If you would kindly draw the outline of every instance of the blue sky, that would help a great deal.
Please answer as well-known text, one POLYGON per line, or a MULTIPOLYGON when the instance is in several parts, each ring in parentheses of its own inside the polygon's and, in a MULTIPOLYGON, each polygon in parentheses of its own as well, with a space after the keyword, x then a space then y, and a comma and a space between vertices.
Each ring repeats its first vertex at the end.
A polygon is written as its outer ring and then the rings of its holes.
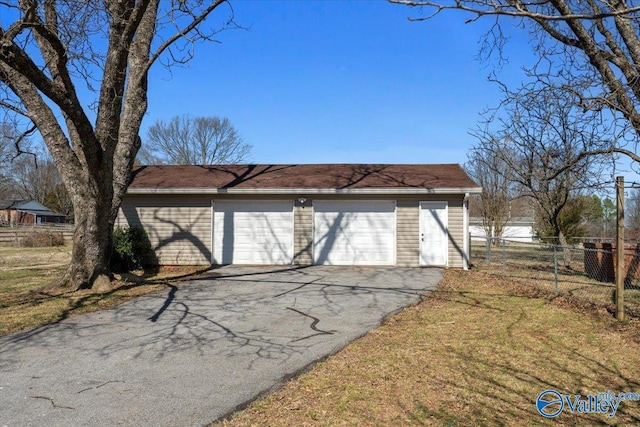
MULTIPOLYGON (((228 117, 248 143, 253 145, 251 161, 258 163, 328 163, 332 162, 393 163, 465 163, 467 150, 476 141, 468 133, 478 122, 482 110, 497 104, 500 99, 499 87, 485 80, 492 67, 477 60, 479 41, 489 22, 464 24, 465 14, 450 13, 426 22, 411 22, 406 18, 417 15, 418 11, 381 0, 237 0, 232 2, 237 22, 248 29, 221 32, 219 43, 197 44, 195 58, 186 66, 154 70, 150 84, 148 113, 143 123, 142 136, 144 141, 146 129, 158 119, 168 119, 177 114, 228 117)), ((521 35, 510 43, 511 65, 502 71, 502 77, 516 84, 522 77, 518 68, 528 63, 526 41, 521 35)))

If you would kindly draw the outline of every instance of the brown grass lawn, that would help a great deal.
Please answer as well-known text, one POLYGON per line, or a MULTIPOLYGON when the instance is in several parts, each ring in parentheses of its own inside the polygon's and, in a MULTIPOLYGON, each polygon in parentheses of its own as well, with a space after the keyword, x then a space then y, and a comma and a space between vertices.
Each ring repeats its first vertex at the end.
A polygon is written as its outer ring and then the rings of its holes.
POLYGON ((33 248, 11 247, 0 247, 0 336, 54 322, 79 314, 111 307, 138 296, 166 287, 169 280, 196 272, 202 267, 168 267, 157 270, 118 275, 111 292, 99 294, 87 290, 72 292, 50 288, 51 284, 61 277, 69 263, 71 247, 67 245, 63 247, 33 248))
POLYGON ((555 419, 545 419, 536 412, 535 399, 543 390, 554 389, 562 393, 587 395, 602 392, 640 392, 640 326, 637 321, 618 323, 605 311, 597 312, 579 308, 560 298, 550 299, 534 294, 531 287, 520 287, 483 271, 464 272, 449 270, 439 290, 419 304, 388 319, 383 325, 272 394, 258 401, 220 424, 224 426, 303 426, 307 425, 350 426, 433 425, 442 426, 509 425, 636 425, 640 423, 640 402, 623 402, 613 419, 600 414, 576 415, 566 410, 555 419))
MULTIPOLYGON (((486 247, 484 243, 474 242, 472 246, 472 258, 477 268, 513 282, 538 288, 553 294, 556 290, 559 294, 580 303, 589 303, 613 312, 615 283, 612 281, 600 280, 587 276, 585 263, 584 250, 578 247, 569 250, 570 260, 567 267, 564 262, 563 250, 558 249, 556 254, 557 260, 557 286, 555 278, 554 257, 554 248, 535 243, 526 243, 508 242, 504 251, 501 245, 491 247, 491 263, 487 264, 486 247)), ((628 314, 640 318, 640 282, 634 278, 625 289, 625 307, 628 314)))

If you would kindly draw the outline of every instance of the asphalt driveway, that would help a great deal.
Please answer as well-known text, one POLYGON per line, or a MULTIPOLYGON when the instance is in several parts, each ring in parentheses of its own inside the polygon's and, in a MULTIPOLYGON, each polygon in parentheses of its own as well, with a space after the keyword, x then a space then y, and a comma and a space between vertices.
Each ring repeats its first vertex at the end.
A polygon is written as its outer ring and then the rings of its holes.
POLYGON ((417 302, 438 284, 442 277, 441 269, 331 267, 277 268, 228 266, 211 272, 209 276, 171 287, 165 292, 146 295, 112 309, 80 316, 30 331, 0 338, 0 426, 69 426, 110 425, 197 426, 216 420, 279 385, 317 360, 334 353, 379 324, 388 315, 417 302))

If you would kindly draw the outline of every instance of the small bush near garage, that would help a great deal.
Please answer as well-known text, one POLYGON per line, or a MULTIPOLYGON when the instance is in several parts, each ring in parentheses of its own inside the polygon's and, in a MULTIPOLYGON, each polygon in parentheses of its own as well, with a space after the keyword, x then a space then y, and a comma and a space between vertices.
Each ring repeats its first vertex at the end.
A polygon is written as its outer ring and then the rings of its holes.
POLYGON ((64 238, 62 233, 54 231, 48 230, 38 230, 24 237, 20 241, 20 246, 27 247, 43 247, 64 246, 64 238))
POLYGON ((112 270, 118 272, 135 270, 153 264, 153 252, 146 232, 140 227, 135 226, 131 227, 119 227, 115 228, 113 237, 114 247, 111 262, 111 266, 112 270))

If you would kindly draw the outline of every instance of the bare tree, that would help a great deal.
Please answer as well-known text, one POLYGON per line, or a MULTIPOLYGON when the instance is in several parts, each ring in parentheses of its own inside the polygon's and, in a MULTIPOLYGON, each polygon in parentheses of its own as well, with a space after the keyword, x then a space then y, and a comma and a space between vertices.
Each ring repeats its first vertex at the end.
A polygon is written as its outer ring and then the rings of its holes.
POLYGON ((40 203, 44 203, 46 196, 50 193, 54 191, 55 187, 62 183, 61 178, 52 159, 44 153, 40 153, 36 156, 31 156, 23 155, 17 158, 12 162, 10 171, 16 193, 21 199, 34 200, 40 203))
POLYGON ((633 188, 629 196, 626 208, 625 210, 628 212, 628 220, 625 219, 625 224, 629 230, 636 239, 640 239, 640 188, 633 188))
POLYGON ((12 198, 36 201, 42 203, 47 192, 53 189, 55 185, 61 183, 61 178, 52 159, 43 144, 34 143, 31 138, 24 139, 17 144, 17 136, 14 132, 8 131, 7 136, 10 140, 5 168, 5 172, 10 183, 12 198))
POLYGON ((637 144, 640 139, 640 76, 640 38, 638 31, 640 20, 640 6, 623 1, 605 2, 594 0, 581 1, 557 0, 460 0, 455 2, 432 0, 388 0, 393 3, 419 7, 421 14, 415 20, 427 20, 446 10, 457 10, 465 12, 469 17, 466 22, 470 23, 486 17, 493 18, 493 24, 484 41, 483 48, 501 54, 506 41, 504 19, 513 19, 511 29, 519 27, 530 34, 533 49, 540 60, 527 71, 536 85, 553 89, 559 98, 567 93, 583 110, 608 112, 608 119, 618 124, 616 131, 617 137, 610 140, 610 146, 588 147, 573 159, 578 163, 582 157, 607 153, 617 153, 627 156, 635 162, 635 167, 639 167, 640 157, 637 144))
POLYGON ((596 113, 586 114, 577 110, 574 101, 568 98, 560 99, 550 90, 513 98, 502 108, 507 113, 500 118, 489 114, 487 123, 474 134, 479 141, 473 151, 483 158, 496 158, 498 167, 493 167, 493 172, 516 184, 521 194, 535 200, 542 223, 565 246, 566 222, 562 216, 563 210, 571 200, 577 198, 582 190, 594 186, 601 172, 596 157, 581 157, 583 151, 609 143, 603 138, 608 132, 607 122, 602 122, 596 113))
POLYGON ((158 159, 164 163, 192 165, 231 164, 240 163, 248 159, 251 149, 251 145, 245 143, 234 126, 227 118, 213 117, 192 117, 184 115, 174 117, 167 122, 159 120, 149 128, 146 140, 143 145, 149 150, 144 156, 158 159))
POLYGON ((141 147, 138 152, 134 163, 135 166, 148 165, 156 165, 165 163, 163 159, 159 158, 155 153, 151 151, 148 144, 142 143, 141 147))
POLYGON ((502 236, 504 228, 511 216, 511 201, 514 196, 512 189, 513 185, 506 174, 501 172, 508 166, 503 162, 502 156, 495 156, 491 152, 480 149, 473 149, 468 156, 468 161, 465 165, 465 169, 474 180, 481 186, 483 190, 480 196, 478 211, 482 219, 483 228, 488 239, 495 243, 502 236))
POLYGON ((71 263, 61 283, 76 289, 82 287, 109 287, 112 275, 109 269, 114 221, 126 190, 135 158, 141 144, 139 129, 146 110, 149 69, 163 58, 166 64, 187 62, 193 54, 192 43, 199 40, 211 40, 220 29, 232 25, 231 17, 211 30, 204 24, 215 10, 227 1, 171 0, 114 0, 92 1, 60 0, 15 0, 1 2, 0 8, 3 18, 0 30, 0 105, 23 119, 26 129, 22 135, 38 130, 54 160, 73 201, 76 222, 71 263), (86 86, 93 91, 94 99, 82 99, 78 86, 86 86), (92 105, 93 112, 86 110, 86 105, 92 105))
POLYGON ((0 126, 0 188, 1 198, 6 199, 32 198, 31 194, 25 195, 22 186, 22 174, 26 168, 33 167, 37 164, 38 154, 43 152, 42 147, 33 143, 30 133, 20 135, 18 129, 18 124, 12 118, 5 114, 5 119, 0 126))
POLYGON ((34 147, 30 149, 30 155, 23 154, 14 158, 10 163, 8 171, 11 184, 11 192, 13 197, 29 200, 34 200, 43 204, 54 211, 73 218, 73 203, 53 160, 44 147, 34 147))

